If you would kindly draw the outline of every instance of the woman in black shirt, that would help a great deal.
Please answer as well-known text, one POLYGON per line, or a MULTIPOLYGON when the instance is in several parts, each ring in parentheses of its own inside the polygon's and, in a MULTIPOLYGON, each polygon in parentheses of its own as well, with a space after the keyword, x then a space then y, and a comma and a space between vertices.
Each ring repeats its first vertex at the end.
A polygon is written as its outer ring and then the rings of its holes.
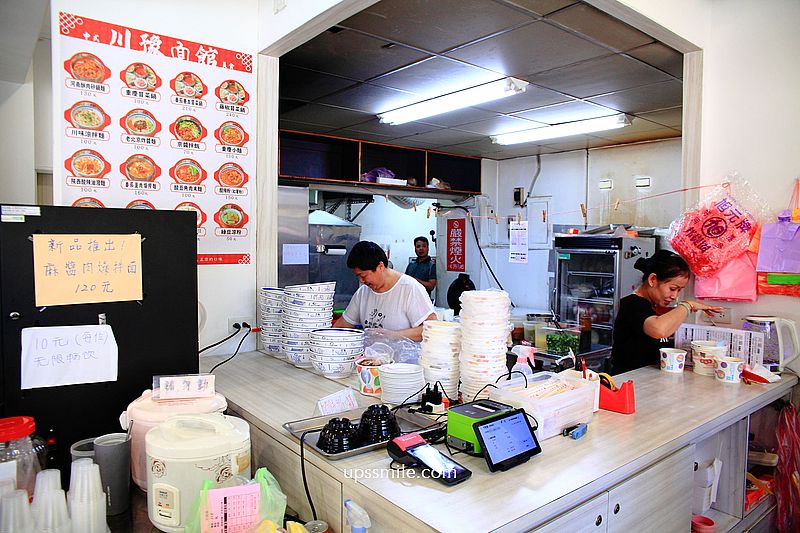
POLYGON ((701 309, 709 314, 720 312, 721 308, 690 300, 683 301, 667 312, 660 315, 656 314, 656 308, 669 306, 676 301, 681 291, 689 281, 689 266, 678 254, 665 250, 659 250, 651 258, 639 258, 633 267, 643 272, 643 281, 634 293, 621 299, 619 309, 614 324, 612 354, 612 373, 617 374, 649 365, 657 365, 659 361, 659 350, 661 339, 665 339, 673 334, 691 313, 701 309))

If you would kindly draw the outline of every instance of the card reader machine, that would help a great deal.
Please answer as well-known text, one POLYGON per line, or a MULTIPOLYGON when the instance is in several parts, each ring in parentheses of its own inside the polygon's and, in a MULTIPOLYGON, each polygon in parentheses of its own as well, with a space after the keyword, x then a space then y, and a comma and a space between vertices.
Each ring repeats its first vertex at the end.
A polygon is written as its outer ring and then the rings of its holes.
POLYGON ((471 471, 430 445, 418 433, 410 433, 396 437, 387 444, 387 453, 395 461, 407 467, 420 467, 431 474, 427 477, 432 477, 449 486, 457 484, 471 477, 471 471))
POLYGON ((447 444, 468 454, 479 455, 483 452, 480 443, 474 429, 474 424, 500 415, 507 412, 514 410, 514 407, 491 400, 483 399, 450 408, 447 413, 447 444))

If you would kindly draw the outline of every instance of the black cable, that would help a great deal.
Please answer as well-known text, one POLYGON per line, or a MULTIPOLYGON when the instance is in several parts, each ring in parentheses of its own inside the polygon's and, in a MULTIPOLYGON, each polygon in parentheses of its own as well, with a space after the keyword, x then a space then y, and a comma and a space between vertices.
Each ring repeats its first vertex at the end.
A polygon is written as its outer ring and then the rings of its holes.
POLYGON ((511 377, 511 373, 518 373, 522 375, 524 377, 525 381, 525 388, 529 387, 528 386, 528 383, 527 376, 524 372, 511 370, 507 373, 505 373, 498 377, 494 383, 496 384, 503 378, 507 376, 510 381, 511 377))
POLYGON ((441 386, 441 390, 443 395, 447 398, 450 403, 450 405, 453 405, 453 400, 447 394, 443 385, 438 379, 435 383, 435 385, 437 385, 441 386))
POLYGON ((530 413, 526 412, 524 412, 526 416, 532 420, 533 420, 534 424, 533 430, 535 431, 538 430, 538 422, 530 413))
MULTIPOLYGON (((505 290, 492 269, 481 247, 479 237, 472 217, 467 217, 469 218, 473 233, 481 258, 491 274, 493 279, 501 290, 505 290)), ((440 209, 462 209, 469 215, 469 211, 466 207, 460 206, 443 206, 437 203, 433 203, 434 206, 440 209)), ((512 307, 517 307, 513 302, 509 294, 510 302, 512 307)))
POLYGON ((238 323, 234 323, 233 326, 235 330, 232 334, 225 338, 217 342, 199 350, 198 355, 209 349, 219 345, 234 337, 236 335, 241 331, 241 327, 238 323))
POLYGON ((304 441, 307 434, 311 433, 320 432, 322 428, 317 429, 313 429, 303 432, 300 438, 300 452, 301 472, 306 496, 312 512, 313 520, 317 520, 317 513, 311 497, 306 475, 304 455, 304 441))
POLYGON ((238 354, 241 347, 244 341, 247 337, 252 331, 252 327, 250 327, 247 323, 243 323, 247 329, 245 335, 241 339, 238 344, 236 349, 232 355, 228 358, 214 366, 208 373, 212 373, 215 369, 231 360, 238 354))
POLYGON ((409 405, 414 405, 421 402, 417 402, 405 403, 409 401, 408 400, 424 391, 429 385, 427 382, 422 388, 408 396, 402 403, 392 408, 391 411, 395 411, 404 406, 409 405))
POLYGON ((496 385, 489 383, 485 385, 474 395, 472 402, 476 401, 477 398, 480 393, 484 391, 487 387, 491 387, 498 388, 496 385))

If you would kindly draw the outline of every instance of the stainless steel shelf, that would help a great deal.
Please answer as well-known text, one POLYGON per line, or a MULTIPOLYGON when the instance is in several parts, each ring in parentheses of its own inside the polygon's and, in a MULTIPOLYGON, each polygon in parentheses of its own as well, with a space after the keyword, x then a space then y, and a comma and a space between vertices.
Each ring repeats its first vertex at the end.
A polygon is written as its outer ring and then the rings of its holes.
POLYGON ((614 273, 595 272, 583 271, 568 271, 567 274, 569 275, 584 276, 607 277, 614 277, 614 273))
POLYGON ((613 305, 615 301, 611 298, 582 298, 571 296, 567 296, 569 300, 585 303, 597 303, 605 305, 613 305))

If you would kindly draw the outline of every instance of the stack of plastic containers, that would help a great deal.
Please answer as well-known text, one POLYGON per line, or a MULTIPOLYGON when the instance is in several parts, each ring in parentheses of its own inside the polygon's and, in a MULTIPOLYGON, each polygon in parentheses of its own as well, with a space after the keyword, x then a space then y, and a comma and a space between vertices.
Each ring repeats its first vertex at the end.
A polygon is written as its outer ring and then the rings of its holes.
POLYGON ((109 529, 106 523, 106 505, 105 494, 102 489, 99 465, 95 464, 90 457, 74 460, 71 465, 70 488, 67 496, 67 500, 73 529, 73 533, 106 533, 109 529))
POLYGON ((435 321, 430 320, 423 323, 423 327, 421 349, 419 362, 423 369, 426 382, 434 386, 438 381, 449 399, 457 400, 459 377, 459 356, 461 349, 461 325, 453 322, 435 321))
POLYGON ((461 343, 460 368, 462 401, 471 401, 480 393, 480 398, 488 398, 488 392, 484 387, 488 384, 494 384, 495 380, 508 371, 506 365, 507 338, 510 331, 509 314, 510 298, 506 292, 497 290, 465 291, 461 296, 461 343))
POLYGON ((310 332, 316 329, 330 327, 332 322, 335 282, 320 283, 288 286, 284 289, 281 323, 282 327, 282 335, 280 341, 280 348, 288 360, 298 367, 307 368, 312 366, 309 347, 309 338, 310 332))
POLYGON ((34 533, 34 521, 29 507, 27 490, 22 489, 12 490, 0 496, 0 533, 34 533))
POLYGON ((280 288, 263 287, 259 290, 260 328, 261 328, 260 337, 262 343, 263 349, 274 354, 281 355, 279 342, 281 337, 281 321, 284 290, 280 288))

